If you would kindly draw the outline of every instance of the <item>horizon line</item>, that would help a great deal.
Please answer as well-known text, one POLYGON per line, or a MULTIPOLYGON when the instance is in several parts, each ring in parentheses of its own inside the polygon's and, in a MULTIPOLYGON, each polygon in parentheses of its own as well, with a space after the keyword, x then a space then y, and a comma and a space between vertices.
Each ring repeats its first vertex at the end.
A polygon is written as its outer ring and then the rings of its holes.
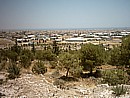
POLYGON ((9 30, 9 31, 18 30, 95 30, 93 29, 98 30, 105 30, 109 29, 107 30, 114 29, 130 29, 130 27, 93 27, 89 28, 24 28, 10 29, 0 29, 0 31, 4 31, 9 30))

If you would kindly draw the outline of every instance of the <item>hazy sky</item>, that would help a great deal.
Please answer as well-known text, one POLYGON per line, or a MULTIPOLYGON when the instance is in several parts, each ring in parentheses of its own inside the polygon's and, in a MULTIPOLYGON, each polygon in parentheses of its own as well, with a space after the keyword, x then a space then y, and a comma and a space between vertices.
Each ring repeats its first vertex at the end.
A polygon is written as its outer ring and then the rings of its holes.
POLYGON ((51 28, 94 28, 101 27, 99 28, 106 27, 130 27, 130 0, 0 0, 0 29, 32 29, 51 28))

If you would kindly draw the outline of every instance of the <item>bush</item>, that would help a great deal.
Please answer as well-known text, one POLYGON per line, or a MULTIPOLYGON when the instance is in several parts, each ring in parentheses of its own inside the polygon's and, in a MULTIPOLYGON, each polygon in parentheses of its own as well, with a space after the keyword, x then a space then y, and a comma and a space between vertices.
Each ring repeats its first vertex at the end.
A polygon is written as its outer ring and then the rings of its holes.
POLYGON ((14 79, 18 77, 19 77, 20 73, 20 68, 14 63, 10 65, 9 65, 7 69, 8 74, 9 72, 8 78, 10 79, 14 79))
POLYGON ((28 56, 24 55, 23 54, 20 58, 21 61, 20 62, 22 66, 22 67, 27 68, 29 68, 31 65, 31 60, 28 56))
POLYGON ((126 91, 127 93, 128 89, 122 85, 120 86, 121 85, 117 85, 117 86, 112 88, 112 90, 113 90, 115 95, 118 96, 126 94, 126 91))
POLYGON ((120 69, 114 69, 112 70, 108 70, 102 71, 102 76, 103 80, 102 83, 108 83, 110 85, 125 84, 128 82, 128 75, 126 74, 127 73, 120 69))
POLYGON ((32 71, 34 74, 43 74, 47 72, 47 68, 45 67, 43 62, 40 61, 38 62, 33 66, 32 71))

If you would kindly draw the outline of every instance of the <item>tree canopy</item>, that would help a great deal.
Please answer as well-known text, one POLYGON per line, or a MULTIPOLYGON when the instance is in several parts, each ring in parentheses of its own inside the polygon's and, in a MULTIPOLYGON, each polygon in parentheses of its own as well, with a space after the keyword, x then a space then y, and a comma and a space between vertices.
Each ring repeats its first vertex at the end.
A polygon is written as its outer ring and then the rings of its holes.
POLYGON ((110 63, 111 65, 115 65, 118 66, 116 65, 121 66, 130 66, 130 36, 125 36, 127 37, 123 37, 121 46, 120 47, 116 47, 112 49, 112 51, 110 55, 111 55, 110 63))
POLYGON ((71 54, 68 52, 66 52, 59 55, 59 68, 61 69, 65 69, 66 71, 66 77, 68 77, 69 72, 75 71, 73 70, 78 68, 76 67, 80 68, 78 60, 79 60, 77 56, 75 54, 71 54))
POLYGON ((96 66, 100 66, 104 61, 104 51, 105 51, 103 47, 98 45, 89 44, 85 44, 84 46, 83 44, 80 50, 80 54, 81 64, 84 68, 84 70, 90 70, 90 73, 92 73, 92 69, 96 66))
POLYGON ((123 65, 130 65, 130 35, 128 36, 127 36, 122 39, 121 52, 121 57, 120 60, 121 58, 120 64, 123 65))
POLYGON ((56 59, 56 55, 51 52, 53 51, 47 50, 40 50, 38 51, 37 49, 36 54, 36 59, 44 61, 47 60, 48 61, 52 61, 56 59))

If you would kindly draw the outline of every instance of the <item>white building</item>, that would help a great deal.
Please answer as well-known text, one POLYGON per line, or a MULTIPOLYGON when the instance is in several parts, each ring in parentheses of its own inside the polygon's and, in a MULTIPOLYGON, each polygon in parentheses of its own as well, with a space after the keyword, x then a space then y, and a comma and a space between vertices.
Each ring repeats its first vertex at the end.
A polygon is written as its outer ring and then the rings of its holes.
POLYGON ((74 38, 69 38, 64 41, 71 42, 86 42, 86 39, 81 37, 78 37, 74 38))

